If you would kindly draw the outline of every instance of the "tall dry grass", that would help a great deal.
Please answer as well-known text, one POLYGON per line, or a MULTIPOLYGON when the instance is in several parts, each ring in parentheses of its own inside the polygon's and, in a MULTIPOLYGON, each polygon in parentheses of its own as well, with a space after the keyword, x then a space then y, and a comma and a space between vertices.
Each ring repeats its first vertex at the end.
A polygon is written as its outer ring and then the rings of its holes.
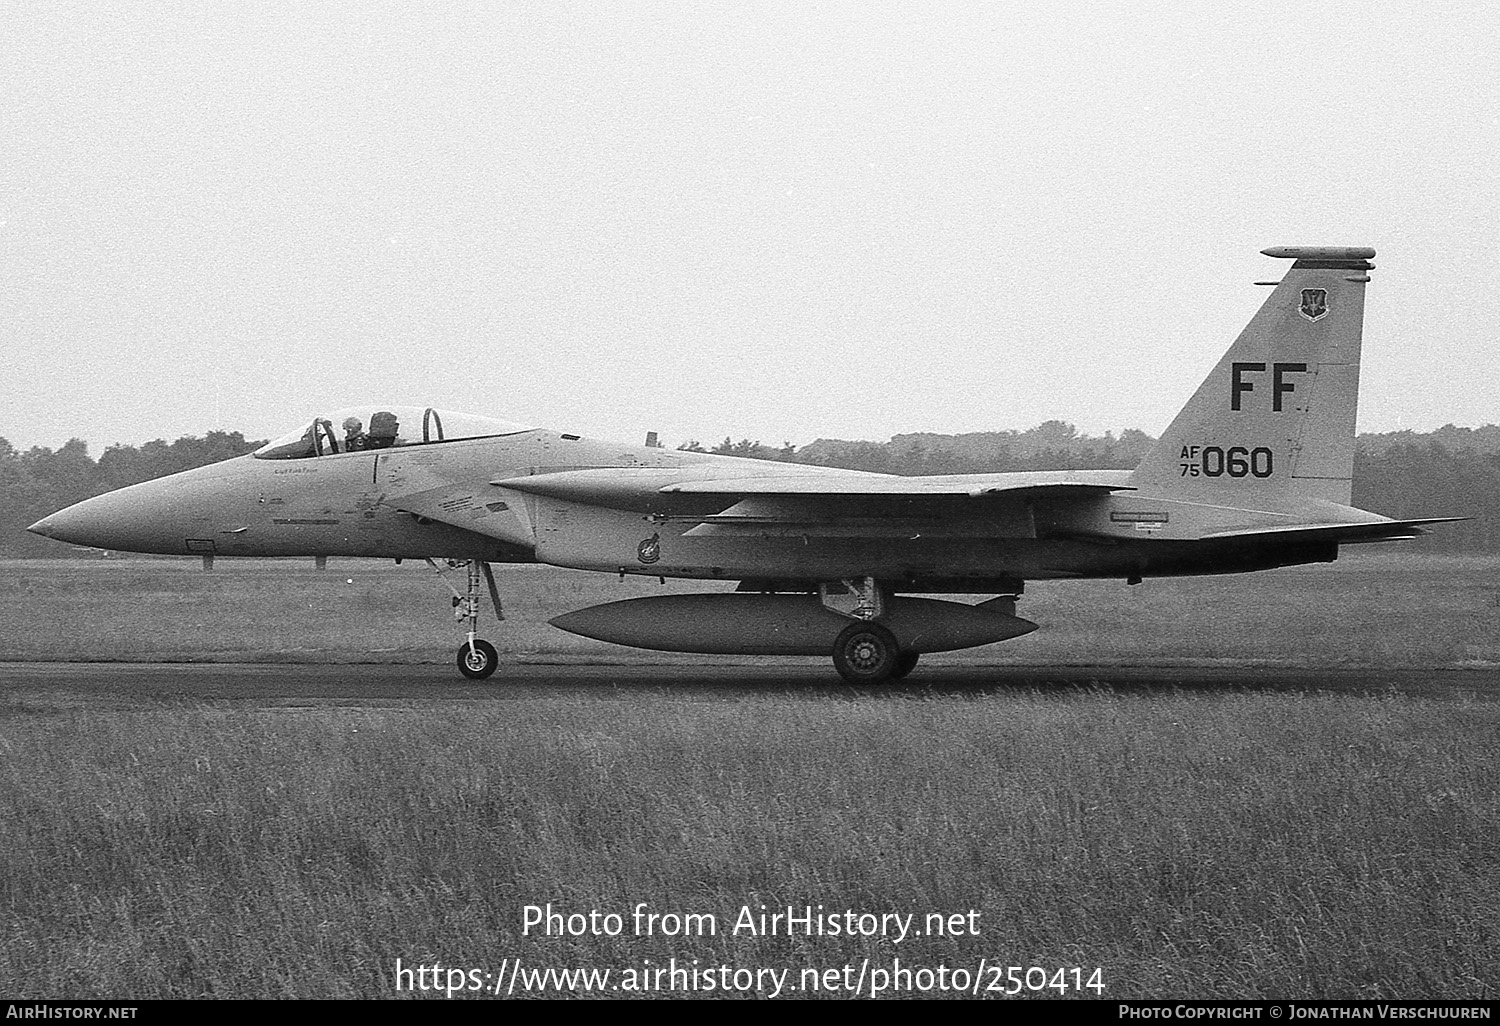
POLYGON ((0 720, 0 992, 17 997, 376 996, 393 994, 395 960, 491 969, 516 956, 536 965, 626 967, 668 959, 801 969, 861 961, 1102 968, 1106 997, 1493 997, 1500 974, 1500 707, 1489 701, 1454 703, 1309 695, 1120 695, 1098 691, 929 698, 675 695, 665 692, 608 699, 531 699, 473 705, 436 701, 389 709, 256 710, 235 705, 141 712, 26 715, 0 720), (889 941, 822 937, 576 938, 521 936, 523 906, 550 902, 561 910, 712 912, 725 927, 742 904, 908 912, 980 910, 980 936, 889 941))

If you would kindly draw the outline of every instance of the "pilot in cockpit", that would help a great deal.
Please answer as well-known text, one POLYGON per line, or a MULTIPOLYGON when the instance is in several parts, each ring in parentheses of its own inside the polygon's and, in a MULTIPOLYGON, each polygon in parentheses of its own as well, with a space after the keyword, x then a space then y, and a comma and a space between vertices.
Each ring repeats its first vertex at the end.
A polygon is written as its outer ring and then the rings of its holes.
POLYGON ((345 432, 345 437, 343 441, 343 450, 347 452, 360 451, 367 447, 367 437, 362 430, 363 426, 361 421, 358 417, 350 416, 344 420, 342 426, 345 432))
POLYGON ((365 438, 365 447, 369 449, 381 449, 390 447, 396 444, 399 425, 396 414, 386 411, 380 411, 372 415, 367 436, 365 438))

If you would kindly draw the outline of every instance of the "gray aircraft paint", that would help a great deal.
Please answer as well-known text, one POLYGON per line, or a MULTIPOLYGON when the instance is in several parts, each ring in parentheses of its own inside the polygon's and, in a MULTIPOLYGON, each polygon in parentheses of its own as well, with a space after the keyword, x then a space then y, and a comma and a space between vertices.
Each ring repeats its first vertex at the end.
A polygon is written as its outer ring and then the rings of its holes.
POLYGON ((32 525, 37 534, 103 548, 205 555, 338 555, 528 561, 610 573, 741 581, 743 589, 773 594, 637 600, 561 616, 556 625, 620 643, 701 652, 807 652, 831 644, 840 622, 886 624, 880 645, 898 644, 908 655, 988 643, 1031 630, 1014 609, 895 599, 901 593, 942 592, 1018 595, 1027 580, 1230 573, 1336 559, 1339 545, 1414 537, 1428 521, 1397 521, 1348 506, 1364 297, 1373 250, 1283 246, 1266 254, 1296 261, 1136 471, 1076 471, 901 477, 616 444, 455 414, 406 407, 399 418, 369 406, 358 419, 401 423, 371 451, 356 436, 341 444, 327 417, 277 439, 256 454, 91 498, 32 525), (828 598, 831 582, 861 599, 847 610, 828 598), (465 427, 444 434, 438 422, 465 427))

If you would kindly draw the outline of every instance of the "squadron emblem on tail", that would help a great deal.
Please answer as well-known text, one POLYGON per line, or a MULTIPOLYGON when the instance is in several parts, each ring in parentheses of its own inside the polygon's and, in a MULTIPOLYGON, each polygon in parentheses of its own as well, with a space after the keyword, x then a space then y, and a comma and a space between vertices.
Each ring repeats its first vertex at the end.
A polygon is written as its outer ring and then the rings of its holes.
POLYGON ((1311 320, 1316 320, 1328 313, 1327 290, 1319 288, 1310 288, 1301 290, 1300 313, 1311 320))

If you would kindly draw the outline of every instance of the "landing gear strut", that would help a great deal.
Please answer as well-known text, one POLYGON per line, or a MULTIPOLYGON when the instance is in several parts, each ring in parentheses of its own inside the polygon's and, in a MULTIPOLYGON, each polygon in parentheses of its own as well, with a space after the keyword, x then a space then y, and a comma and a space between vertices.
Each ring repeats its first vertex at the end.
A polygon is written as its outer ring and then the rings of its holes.
POLYGON ((429 558, 425 560, 445 580, 453 594, 452 600, 455 620, 467 624, 467 639, 458 650, 456 660, 460 672, 468 679, 481 680, 492 676, 498 665, 498 655, 494 646, 487 641, 477 638, 477 622, 479 613, 481 584, 487 584, 498 620, 504 619, 501 603, 492 571, 488 563, 481 560, 446 560, 444 567, 429 558), (466 589, 461 592, 446 575, 455 570, 466 566, 466 589))

